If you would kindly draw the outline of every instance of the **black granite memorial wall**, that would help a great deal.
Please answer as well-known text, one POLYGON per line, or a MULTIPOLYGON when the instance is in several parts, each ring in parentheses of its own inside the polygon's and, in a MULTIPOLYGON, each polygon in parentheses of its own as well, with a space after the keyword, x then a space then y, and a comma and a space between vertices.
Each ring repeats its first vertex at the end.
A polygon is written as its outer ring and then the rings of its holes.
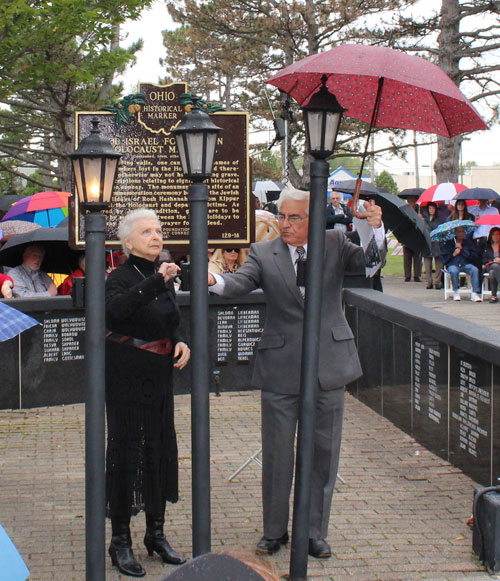
POLYGON ((485 485, 496 484, 500 473, 500 437, 495 426, 500 425, 500 369, 494 364, 500 360, 500 333, 493 330, 388 296, 364 289, 345 289, 344 296, 346 315, 355 335, 364 376, 348 387, 350 392, 370 407, 390 420, 427 448, 461 469, 479 483, 485 485))

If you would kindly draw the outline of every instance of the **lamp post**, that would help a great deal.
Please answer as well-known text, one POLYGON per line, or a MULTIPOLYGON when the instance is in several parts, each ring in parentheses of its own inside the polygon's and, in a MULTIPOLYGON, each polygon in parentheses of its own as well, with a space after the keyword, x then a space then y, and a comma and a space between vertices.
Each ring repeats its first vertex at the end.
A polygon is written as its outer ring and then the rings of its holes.
POLYGON ((340 123, 344 110, 326 87, 326 75, 322 86, 303 109, 308 152, 316 159, 312 162, 310 173, 311 178, 310 193, 305 302, 298 429, 290 569, 290 579, 294 581, 305 580, 307 575, 310 509, 311 479, 314 453, 314 431, 315 427, 319 356, 319 341, 321 316, 326 218, 325 207, 329 167, 326 161, 333 153, 340 123))
POLYGON ((105 357, 105 276, 103 264, 105 253, 105 217, 101 212, 109 207, 116 178, 120 154, 114 150, 110 142, 102 136, 98 128, 99 122, 93 117, 91 133, 81 141, 75 152, 71 156, 80 206, 86 214, 85 219, 85 257, 86 261, 85 308, 86 327, 85 342, 86 403, 85 414, 85 457, 86 527, 86 580, 99 581, 105 580, 105 357))
POLYGON ((194 97, 192 110, 185 116, 173 131, 180 157, 184 177, 193 182, 188 189, 190 228, 190 287, 191 291, 190 310, 190 329, 192 353, 191 364, 191 387, 192 391, 191 406, 192 432, 192 517, 193 557, 198 556, 211 551, 210 510, 210 473, 209 374, 208 317, 207 265, 208 229, 207 211, 208 193, 208 186, 203 183, 212 173, 218 134, 221 129, 214 124, 206 113, 199 109, 197 104, 198 98, 194 97))

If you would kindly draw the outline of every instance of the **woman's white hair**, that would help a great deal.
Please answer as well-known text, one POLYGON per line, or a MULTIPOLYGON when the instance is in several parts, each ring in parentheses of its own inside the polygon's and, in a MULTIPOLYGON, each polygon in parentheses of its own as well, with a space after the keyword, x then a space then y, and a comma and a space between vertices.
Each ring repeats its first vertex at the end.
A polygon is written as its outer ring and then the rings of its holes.
MULTIPOLYGON (((285 187, 282 191, 276 203, 279 211, 282 203, 288 200, 301 201, 305 201, 309 202, 310 197, 310 193, 304 190, 300 190, 292 187, 285 187)), ((306 209, 306 215, 310 211, 308 206, 306 209)))
POLYGON ((130 252, 126 246, 125 241, 127 239, 131 236, 136 222, 142 219, 154 219, 160 224, 160 220, 154 210, 147 208, 140 208, 133 210, 121 218, 118 229, 118 236, 124 252, 126 256, 129 256, 130 252))

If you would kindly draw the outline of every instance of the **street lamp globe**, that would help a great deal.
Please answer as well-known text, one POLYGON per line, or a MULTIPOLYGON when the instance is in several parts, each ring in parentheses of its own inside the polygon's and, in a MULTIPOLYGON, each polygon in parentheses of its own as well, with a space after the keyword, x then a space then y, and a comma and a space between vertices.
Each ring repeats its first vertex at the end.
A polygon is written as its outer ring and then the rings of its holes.
POLYGON ((92 126, 91 133, 81 141, 78 147, 70 156, 72 160, 75 179, 80 205, 83 209, 92 212, 98 212, 109 207, 117 174, 119 161, 121 154, 116 151, 109 140, 103 137, 98 127, 100 122, 95 117, 91 120, 92 126))
POLYGON ((310 154, 317 159, 325 159, 329 157, 333 154, 342 116, 345 109, 338 102, 335 96, 327 90, 326 83, 327 78, 325 74, 322 78, 323 83, 319 91, 313 95, 307 104, 303 107, 307 144, 307 148, 310 154))
POLYGON ((193 105, 191 111, 183 117, 179 124, 172 132, 175 136, 184 176, 194 182, 202 182, 211 176, 215 155, 218 134, 222 129, 213 123, 208 114, 202 111, 197 104, 198 98, 193 96, 193 105))

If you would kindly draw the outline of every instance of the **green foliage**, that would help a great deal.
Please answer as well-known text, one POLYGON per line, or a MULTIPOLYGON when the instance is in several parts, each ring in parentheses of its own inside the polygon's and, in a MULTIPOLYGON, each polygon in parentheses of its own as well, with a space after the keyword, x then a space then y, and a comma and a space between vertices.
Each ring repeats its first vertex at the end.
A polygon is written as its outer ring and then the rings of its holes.
POLYGON ((265 149, 252 157, 252 177, 253 181, 262 180, 283 181, 283 168, 280 156, 271 150, 265 149))
POLYGON ((397 185, 395 181, 391 175, 385 169, 380 175, 376 177, 375 182, 375 186, 382 188, 392 194, 397 195, 399 194, 399 190, 397 185))
POLYGON ((118 102, 110 106, 105 106, 101 108, 104 110, 115 113, 115 126, 120 127, 122 123, 128 124, 133 116, 141 110, 140 105, 146 105, 145 94, 137 93, 126 96, 118 102))

